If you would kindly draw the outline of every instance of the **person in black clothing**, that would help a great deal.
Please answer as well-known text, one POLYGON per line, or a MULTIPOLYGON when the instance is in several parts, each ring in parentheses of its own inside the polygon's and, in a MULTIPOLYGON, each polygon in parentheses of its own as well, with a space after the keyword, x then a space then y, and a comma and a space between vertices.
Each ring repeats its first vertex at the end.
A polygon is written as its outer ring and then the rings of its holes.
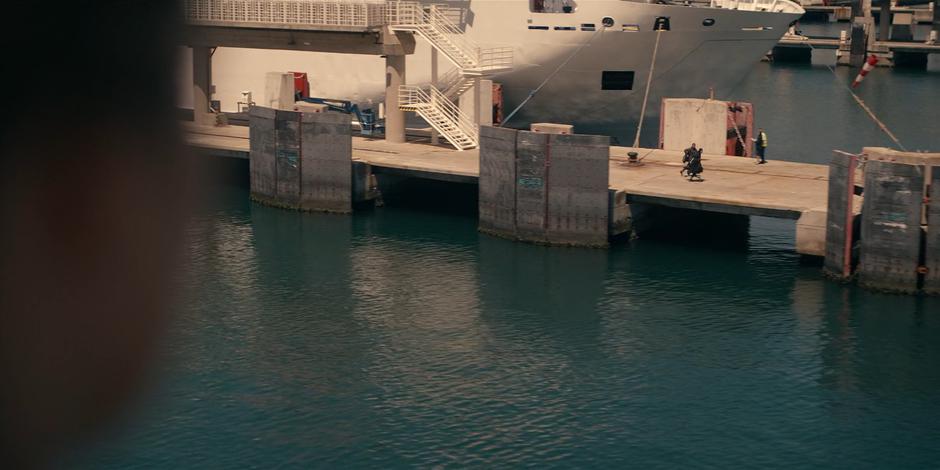
POLYGON ((684 150, 683 161, 684 164, 689 162, 692 158, 692 154, 696 152, 697 151, 695 143, 692 143, 691 147, 688 148, 684 150))
POLYGON ((684 167, 679 173, 689 177, 690 182, 697 178, 701 181, 700 173, 703 173, 703 167, 701 161, 703 149, 696 148, 694 142, 691 147, 686 149, 684 153, 683 159, 684 167))

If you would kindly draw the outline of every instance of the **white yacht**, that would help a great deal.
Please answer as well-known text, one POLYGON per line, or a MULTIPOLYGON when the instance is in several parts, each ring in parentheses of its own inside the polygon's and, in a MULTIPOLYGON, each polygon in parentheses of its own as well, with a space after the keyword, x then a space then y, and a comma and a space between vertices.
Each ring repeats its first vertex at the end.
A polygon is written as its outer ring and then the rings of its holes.
MULTIPOLYGON (((617 0, 471 0, 446 2, 426 2, 464 8, 462 28, 467 39, 483 47, 513 47, 513 69, 491 78, 503 86, 504 108, 507 113, 525 100, 539 85, 545 85, 508 124, 514 128, 545 121, 574 124, 579 130, 603 129, 637 122, 656 40, 660 33, 647 114, 656 114, 661 97, 705 97, 712 93, 719 98, 727 98, 732 89, 805 11, 792 0, 713 0, 708 3, 617 0), (659 20, 668 30, 658 33, 653 30, 659 20)), ((312 96, 348 99, 368 106, 380 103, 384 92, 384 60, 379 57, 300 52, 219 48, 212 59, 216 98, 222 101, 223 111, 234 111, 243 90, 252 90, 259 97, 264 91, 266 71, 308 72, 312 96)), ((407 84, 430 83, 431 47, 419 38, 416 51, 407 58, 407 84)), ((450 64, 442 58, 440 74, 445 74, 450 64)))

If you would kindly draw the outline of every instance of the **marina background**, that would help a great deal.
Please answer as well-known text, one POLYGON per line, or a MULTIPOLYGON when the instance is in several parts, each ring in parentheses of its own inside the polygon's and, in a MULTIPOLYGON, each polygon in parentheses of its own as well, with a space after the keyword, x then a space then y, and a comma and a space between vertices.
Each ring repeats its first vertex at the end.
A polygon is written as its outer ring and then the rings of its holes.
MULTIPOLYGON (((934 397, 940 385, 940 299, 879 295, 824 280, 819 268, 793 255, 793 222, 754 218, 746 238, 698 225, 600 250, 547 248, 495 239, 476 233, 474 188, 438 189, 440 197, 430 202, 401 185, 376 212, 349 217, 294 213, 248 203, 246 183, 234 175, 211 190, 214 197, 188 228, 188 269, 179 276, 185 294, 151 392, 101 446, 59 462, 70 468, 186 467, 499 466, 530 464, 581 466, 618 464, 649 468, 688 466, 791 466, 841 468, 926 468, 940 460, 940 405, 934 397)), ((755 103, 757 121, 770 135, 769 159, 827 163, 833 149, 853 150, 890 143, 843 89, 856 72, 843 66, 836 79, 823 65, 757 63, 731 98, 755 103)), ((881 68, 870 75, 858 93, 909 148, 937 150, 940 124, 929 114, 940 100, 937 72, 881 68)), ((218 162, 220 172, 240 173, 243 162, 218 162)))

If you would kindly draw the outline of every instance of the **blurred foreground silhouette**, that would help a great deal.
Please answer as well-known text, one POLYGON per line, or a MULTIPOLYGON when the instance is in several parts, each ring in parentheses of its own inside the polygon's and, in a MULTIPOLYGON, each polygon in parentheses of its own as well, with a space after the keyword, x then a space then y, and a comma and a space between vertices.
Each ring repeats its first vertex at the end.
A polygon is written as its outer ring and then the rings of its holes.
POLYGON ((71 0, 4 4, 4 57, 5 107, 0 128, 0 224, 0 374, 0 467, 13 468, 42 466, 64 449, 90 440, 140 389, 173 300, 170 278, 178 261, 182 226, 191 203, 191 172, 173 115, 176 2, 168 1, 71 0))

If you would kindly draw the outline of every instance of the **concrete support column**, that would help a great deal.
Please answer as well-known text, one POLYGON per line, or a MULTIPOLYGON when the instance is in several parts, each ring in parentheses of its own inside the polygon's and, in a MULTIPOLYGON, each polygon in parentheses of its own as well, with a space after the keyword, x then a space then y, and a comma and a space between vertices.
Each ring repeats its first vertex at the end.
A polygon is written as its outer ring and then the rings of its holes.
POLYGON ((852 25, 850 40, 850 46, 849 65, 853 67, 860 67, 866 60, 868 49, 868 32, 863 18, 855 18, 852 25))
POLYGON ((889 38, 889 33, 892 22, 891 3, 889 0, 883 0, 880 5, 879 28, 878 40, 883 41, 887 41, 889 38))
POLYGON ((211 59, 211 48, 203 46, 194 46, 192 49, 193 71, 193 102, 194 122, 198 124, 210 124, 213 120, 209 110, 212 92, 211 59))
POLYGON ((473 88, 473 111, 474 109, 473 117, 473 121, 477 126, 481 125, 481 116, 482 112, 481 105, 481 78, 475 78, 473 88))
POLYGON ((851 3, 851 15, 853 19, 857 17, 864 16, 863 9, 863 0, 853 0, 851 3))
POLYGON ((406 83, 406 76, 405 55, 388 55, 386 58, 386 86, 385 107, 386 119, 385 126, 386 140, 390 142, 402 143, 406 141, 405 134, 405 112, 399 109, 399 88, 406 83))
MULTIPOLYGON (((431 84, 436 88, 439 84, 438 80, 439 70, 439 53, 437 48, 432 48, 431 55, 431 84)), ((438 145, 440 141, 438 132, 432 127, 431 130, 431 144, 438 145)))
POLYGON ((932 32, 934 36, 936 41, 940 41, 940 0, 935 0, 933 4, 933 17, 932 32))

